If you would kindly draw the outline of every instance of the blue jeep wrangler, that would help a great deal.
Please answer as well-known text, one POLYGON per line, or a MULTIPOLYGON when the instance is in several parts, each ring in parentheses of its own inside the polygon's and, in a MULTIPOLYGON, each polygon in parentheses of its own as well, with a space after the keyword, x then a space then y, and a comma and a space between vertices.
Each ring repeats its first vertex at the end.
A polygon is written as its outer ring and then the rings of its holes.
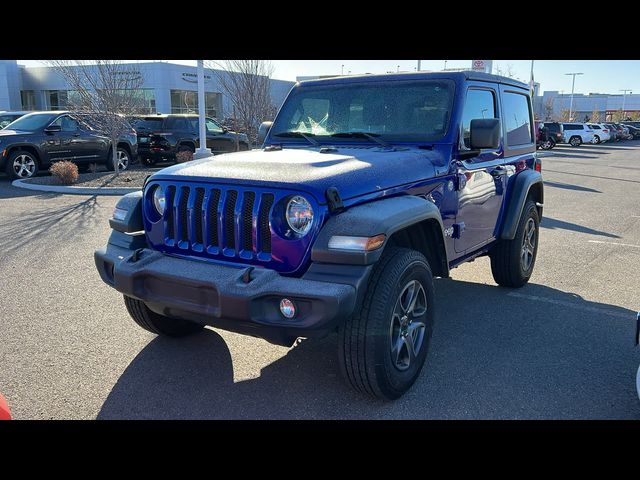
POLYGON ((207 325, 258 337, 289 347, 300 337, 315 338, 337 331, 339 361, 344 376, 355 389, 379 398, 396 399, 413 385, 425 362, 434 323, 434 277, 448 277, 451 268, 488 254, 495 282, 506 287, 522 287, 529 279, 534 268, 543 203, 543 187, 528 86, 512 79, 475 72, 422 73, 356 76, 297 83, 290 93, 272 124, 263 125, 263 149, 221 155, 164 168, 147 179, 142 191, 124 196, 118 203, 109 222, 113 230, 106 247, 95 252, 95 262, 103 280, 124 295, 124 303, 136 323, 153 333, 177 337, 200 331, 207 325))

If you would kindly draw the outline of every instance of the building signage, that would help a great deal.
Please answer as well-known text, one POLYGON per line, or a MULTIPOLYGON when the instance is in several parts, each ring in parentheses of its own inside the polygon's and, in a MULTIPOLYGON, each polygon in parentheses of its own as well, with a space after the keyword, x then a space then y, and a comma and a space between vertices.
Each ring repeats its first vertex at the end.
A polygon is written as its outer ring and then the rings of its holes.
POLYGON ((492 67, 492 61, 490 60, 473 60, 472 63, 472 70, 482 72, 491 73, 492 67))
MULTIPOLYGON (((182 79, 187 82, 192 83, 197 83, 197 74, 193 73, 182 72, 182 79)), ((211 80, 211 76, 207 75, 204 75, 204 81, 207 82, 211 80)))

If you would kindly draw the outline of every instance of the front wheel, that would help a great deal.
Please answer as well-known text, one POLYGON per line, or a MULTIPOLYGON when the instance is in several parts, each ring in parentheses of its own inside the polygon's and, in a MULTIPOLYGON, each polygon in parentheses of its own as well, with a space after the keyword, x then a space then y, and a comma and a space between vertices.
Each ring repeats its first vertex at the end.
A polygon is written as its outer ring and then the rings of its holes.
POLYGON ((200 332, 204 327, 203 325, 182 319, 172 318, 158 314, 150 310, 142 301, 124 295, 124 301, 128 312, 137 325, 148 331, 155 334, 172 337, 180 337, 200 332))
POLYGON ((30 152, 22 150, 18 150, 9 155, 7 162, 7 173, 12 180, 31 178, 37 174, 39 169, 38 159, 30 152))
POLYGON ((490 250, 491 268, 494 279, 498 285, 516 288, 524 286, 529 280, 532 274, 537 254, 539 233, 539 216, 536 204, 532 199, 525 204, 514 240, 500 240, 498 244, 490 250))
POLYGON ((434 322, 434 304, 435 298, 432 272, 426 259, 420 252, 404 248, 388 247, 370 276, 362 306, 339 328, 338 347, 339 365, 344 376, 354 389, 374 397, 390 400, 399 398, 413 385, 421 371, 426 359, 434 322))

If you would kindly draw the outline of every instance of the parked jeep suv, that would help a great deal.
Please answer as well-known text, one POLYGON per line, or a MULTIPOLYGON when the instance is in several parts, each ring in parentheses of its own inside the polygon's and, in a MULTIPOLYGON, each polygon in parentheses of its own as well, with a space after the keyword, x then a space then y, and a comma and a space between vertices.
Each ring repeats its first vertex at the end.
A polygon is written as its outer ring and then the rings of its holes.
MULTIPOLYGON (((91 163, 104 164, 109 171, 114 169, 112 159, 111 140, 90 126, 79 116, 67 112, 56 111, 31 113, 16 120, 0 131, 0 171, 4 171, 13 179, 21 179, 33 177, 40 169, 46 168, 56 161, 67 160, 77 163, 80 170, 86 170, 91 163)), ((131 142, 131 137, 125 135, 118 140, 117 153, 120 170, 129 167, 130 159, 136 154, 137 144, 131 142)))
POLYGON ((298 337, 317 338, 337 330, 339 366, 348 382, 360 392, 387 399, 398 398, 413 385, 426 360, 437 308, 433 277, 449 277, 451 269, 479 257, 488 256, 495 281, 504 287, 521 287, 529 281, 535 265, 543 206, 543 185, 536 150, 529 86, 509 78, 474 72, 419 73, 354 76, 296 83, 267 133, 262 149, 202 159, 165 168, 148 178, 142 191, 123 196, 114 210, 108 244, 95 252, 95 263, 103 281, 123 294, 127 310, 136 323, 152 333, 176 337, 200 332, 206 324, 258 337, 290 347, 298 337))
MULTIPOLYGON (((199 119, 198 115, 180 114, 163 115, 159 114, 139 118, 134 124, 137 131, 139 152, 142 163, 148 165, 153 165, 159 160, 166 159, 170 160, 175 159, 176 154, 181 151, 195 152, 199 145, 199 119)), ((230 131, 211 118, 206 118, 207 147, 215 154, 237 151, 236 139, 240 151, 245 151, 249 149, 249 142, 247 136, 230 131)))

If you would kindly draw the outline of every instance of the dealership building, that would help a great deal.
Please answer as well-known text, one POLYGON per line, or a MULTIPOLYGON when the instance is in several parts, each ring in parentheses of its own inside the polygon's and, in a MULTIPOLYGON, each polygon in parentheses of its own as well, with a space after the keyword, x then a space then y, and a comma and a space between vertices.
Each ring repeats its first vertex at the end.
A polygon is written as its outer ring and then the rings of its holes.
MULTIPOLYGON (((73 95, 73 89, 53 67, 27 67, 20 65, 14 60, 0 60, 0 110, 62 110, 68 107, 69 97, 73 95)), ((197 67, 163 62, 134 62, 122 65, 122 70, 134 75, 139 75, 143 78, 139 91, 139 95, 144 113, 197 113, 197 67)), ((232 116, 232 106, 217 79, 220 71, 205 69, 205 103, 207 115, 221 119, 232 116)), ((295 82, 270 79, 270 90, 272 102, 279 107, 295 82)))

